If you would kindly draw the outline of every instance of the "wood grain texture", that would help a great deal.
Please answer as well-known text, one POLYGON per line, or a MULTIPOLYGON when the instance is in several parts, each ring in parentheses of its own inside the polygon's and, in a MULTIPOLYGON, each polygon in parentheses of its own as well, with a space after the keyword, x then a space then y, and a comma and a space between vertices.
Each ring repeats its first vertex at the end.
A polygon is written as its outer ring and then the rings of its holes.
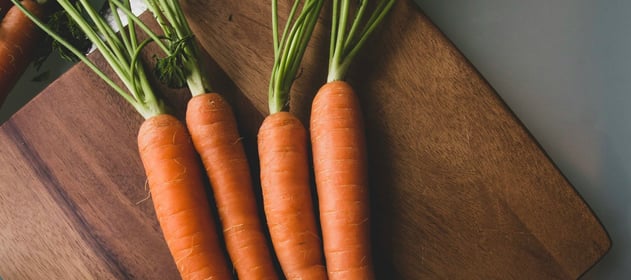
MULTIPOLYGON (((374 233, 375 262, 380 279, 576 279, 606 253, 610 245, 606 232, 585 203, 494 91, 457 50, 410 1, 399 1, 394 10, 352 67, 349 82, 355 86, 364 108, 368 141, 374 233)), ((70 70, 0 128, 0 250, 0 275, 6 279, 177 279, 177 273, 163 240, 144 185, 145 179, 136 148, 135 136, 142 119, 81 64, 70 70)), ((215 87, 235 105, 246 147, 256 168, 255 134, 267 109, 267 84, 272 61, 270 8, 266 1, 184 0, 183 5, 199 41, 214 60, 208 60, 215 87)), ((324 18, 318 27, 303 64, 303 70, 294 87, 291 109, 307 124, 310 100, 326 77, 326 22, 324 18)), ((184 91, 168 91, 161 87, 168 95, 177 113, 181 116, 188 98, 184 91)))

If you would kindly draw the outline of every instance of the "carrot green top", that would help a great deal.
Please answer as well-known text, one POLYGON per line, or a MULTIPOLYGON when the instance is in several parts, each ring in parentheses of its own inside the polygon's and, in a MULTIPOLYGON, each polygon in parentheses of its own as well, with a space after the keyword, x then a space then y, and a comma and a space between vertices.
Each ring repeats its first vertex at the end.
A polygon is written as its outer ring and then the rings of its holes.
POLYGON ((272 0, 272 24, 274 55, 274 63, 271 75, 269 87, 269 106, 270 114, 286 110, 288 110, 289 98, 289 92, 294 81, 317 20, 324 1, 322 0, 308 0, 302 1, 296 0, 292 6, 280 40, 279 39, 277 0, 272 0), (299 6, 303 3, 301 11, 297 14, 299 6))
POLYGON ((365 22, 364 18, 369 0, 359 0, 352 22, 349 29, 348 22, 351 12, 350 3, 358 0, 333 0, 332 15, 331 35, 329 55, 329 64, 327 82, 339 80, 343 80, 353 59, 365 43, 368 38, 382 21, 385 16, 391 9, 396 0, 380 0, 370 16, 365 22))
POLYGON ((163 82, 172 87, 182 87, 185 82, 193 95, 197 95, 206 93, 212 91, 204 68, 200 61, 200 51, 186 18, 180 5, 178 0, 145 0, 165 35, 169 49, 165 51, 167 56, 158 60, 157 66, 155 72, 158 78, 163 82))
MULTIPOLYGON (((137 42, 135 25, 130 23, 125 30, 120 13, 112 12, 114 21, 121 32, 116 33, 99 12, 86 0, 71 1, 67 0, 58 0, 57 2, 68 15, 77 25, 100 52, 108 64, 124 85, 126 90, 119 86, 81 52, 77 48, 57 34, 48 26, 23 7, 19 0, 10 0, 17 6, 38 26, 82 61, 105 82, 128 102, 146 119, 166 112, 166 105, 157 98, 149 82, 145 71, 138 61, 139 52, 149 41, 137 42)), ((113 11, 117 5, 127 11, 131 10, 129 0, 118 1, 107 1, 113 11)), ((125 14, 128 22, 141 22, 130 12, 125 14)), ((142 28, 148 30, 143 24, 142 28)), ((149 35, 155 37, 155 33, 149 35)))

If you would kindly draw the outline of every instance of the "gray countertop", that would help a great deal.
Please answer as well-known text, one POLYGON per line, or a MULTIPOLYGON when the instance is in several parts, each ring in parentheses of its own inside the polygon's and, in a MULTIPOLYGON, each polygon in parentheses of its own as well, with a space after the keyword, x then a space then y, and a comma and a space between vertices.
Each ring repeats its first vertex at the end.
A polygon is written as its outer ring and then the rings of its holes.
MULTIPOLYGON (((631 111, 626 109, 631 103, 631 80, 625 76, 631 72, 631 37, 627 34, 631 21, 626 12, 631 10, 631 1, 613 0, 598 1, 576 0, 543 1, 497 0, 459 0, 445 1, 415 0, 421 8, 472 63, 496 90, 525 125, 601 220, 611 237, 613 244, 611 251, 582 279, 624 279, 631 275, 631 214, 631 151, 627 146, 631 139, 631 111)), ((52 57, 38 73, 30 68, 13 91, 0 111, 0 122, 4 121, 68 68, 69 64, 52 57), (48 77, 39 83, 31 80, 44 71, 48 71, 48 77)))

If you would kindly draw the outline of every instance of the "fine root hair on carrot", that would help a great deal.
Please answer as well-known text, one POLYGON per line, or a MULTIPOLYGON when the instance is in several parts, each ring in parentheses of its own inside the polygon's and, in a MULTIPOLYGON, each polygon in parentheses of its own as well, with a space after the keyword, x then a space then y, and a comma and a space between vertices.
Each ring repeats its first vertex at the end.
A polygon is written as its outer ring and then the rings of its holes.
POLYGON ((148 200, 151 198, 151 193, 149 189, 148 188, 148 179, 145 179, 144 186, 144 191, 146 192, 146 196, 144 197, 140 200, 135 203, 137 205, 139 205, 148 200))

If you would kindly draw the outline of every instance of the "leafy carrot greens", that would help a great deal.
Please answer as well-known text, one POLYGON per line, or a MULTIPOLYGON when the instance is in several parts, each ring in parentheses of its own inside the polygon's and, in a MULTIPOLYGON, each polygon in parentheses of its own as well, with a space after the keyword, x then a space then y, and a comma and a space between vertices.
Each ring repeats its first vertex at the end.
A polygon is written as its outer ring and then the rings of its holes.
MULTIPOLYGON (((166 105, 157 98, 149 82, 148 77, 143 67, 138 67, 138 57, 144 44, 137 41, 135 25, 129 24, 125 30, 119 13, 112 13, 115 23, 119 26, 120 32, 116 32, 94 7, 86 0, 78 0, 76 4, 68 0, 58 0, 57 2, 77 26, 95 46, 124 85, 126 90, 119 86, 100 69, 80 50, 69 41, 65 39, 47 25, 25 9, 18 0, 10 0, 17 6, 34 22, 50 36, 80 60, 129 103, 146 119, 166 111, 166 105)), ((123 3, 118 2, 123 7, 130 9, 130 2, 128 0, 123 3)), ((127 16, 128 20, 135 18, 127 16)), ((114 1, 109 1, 112 6, 114 1)))

